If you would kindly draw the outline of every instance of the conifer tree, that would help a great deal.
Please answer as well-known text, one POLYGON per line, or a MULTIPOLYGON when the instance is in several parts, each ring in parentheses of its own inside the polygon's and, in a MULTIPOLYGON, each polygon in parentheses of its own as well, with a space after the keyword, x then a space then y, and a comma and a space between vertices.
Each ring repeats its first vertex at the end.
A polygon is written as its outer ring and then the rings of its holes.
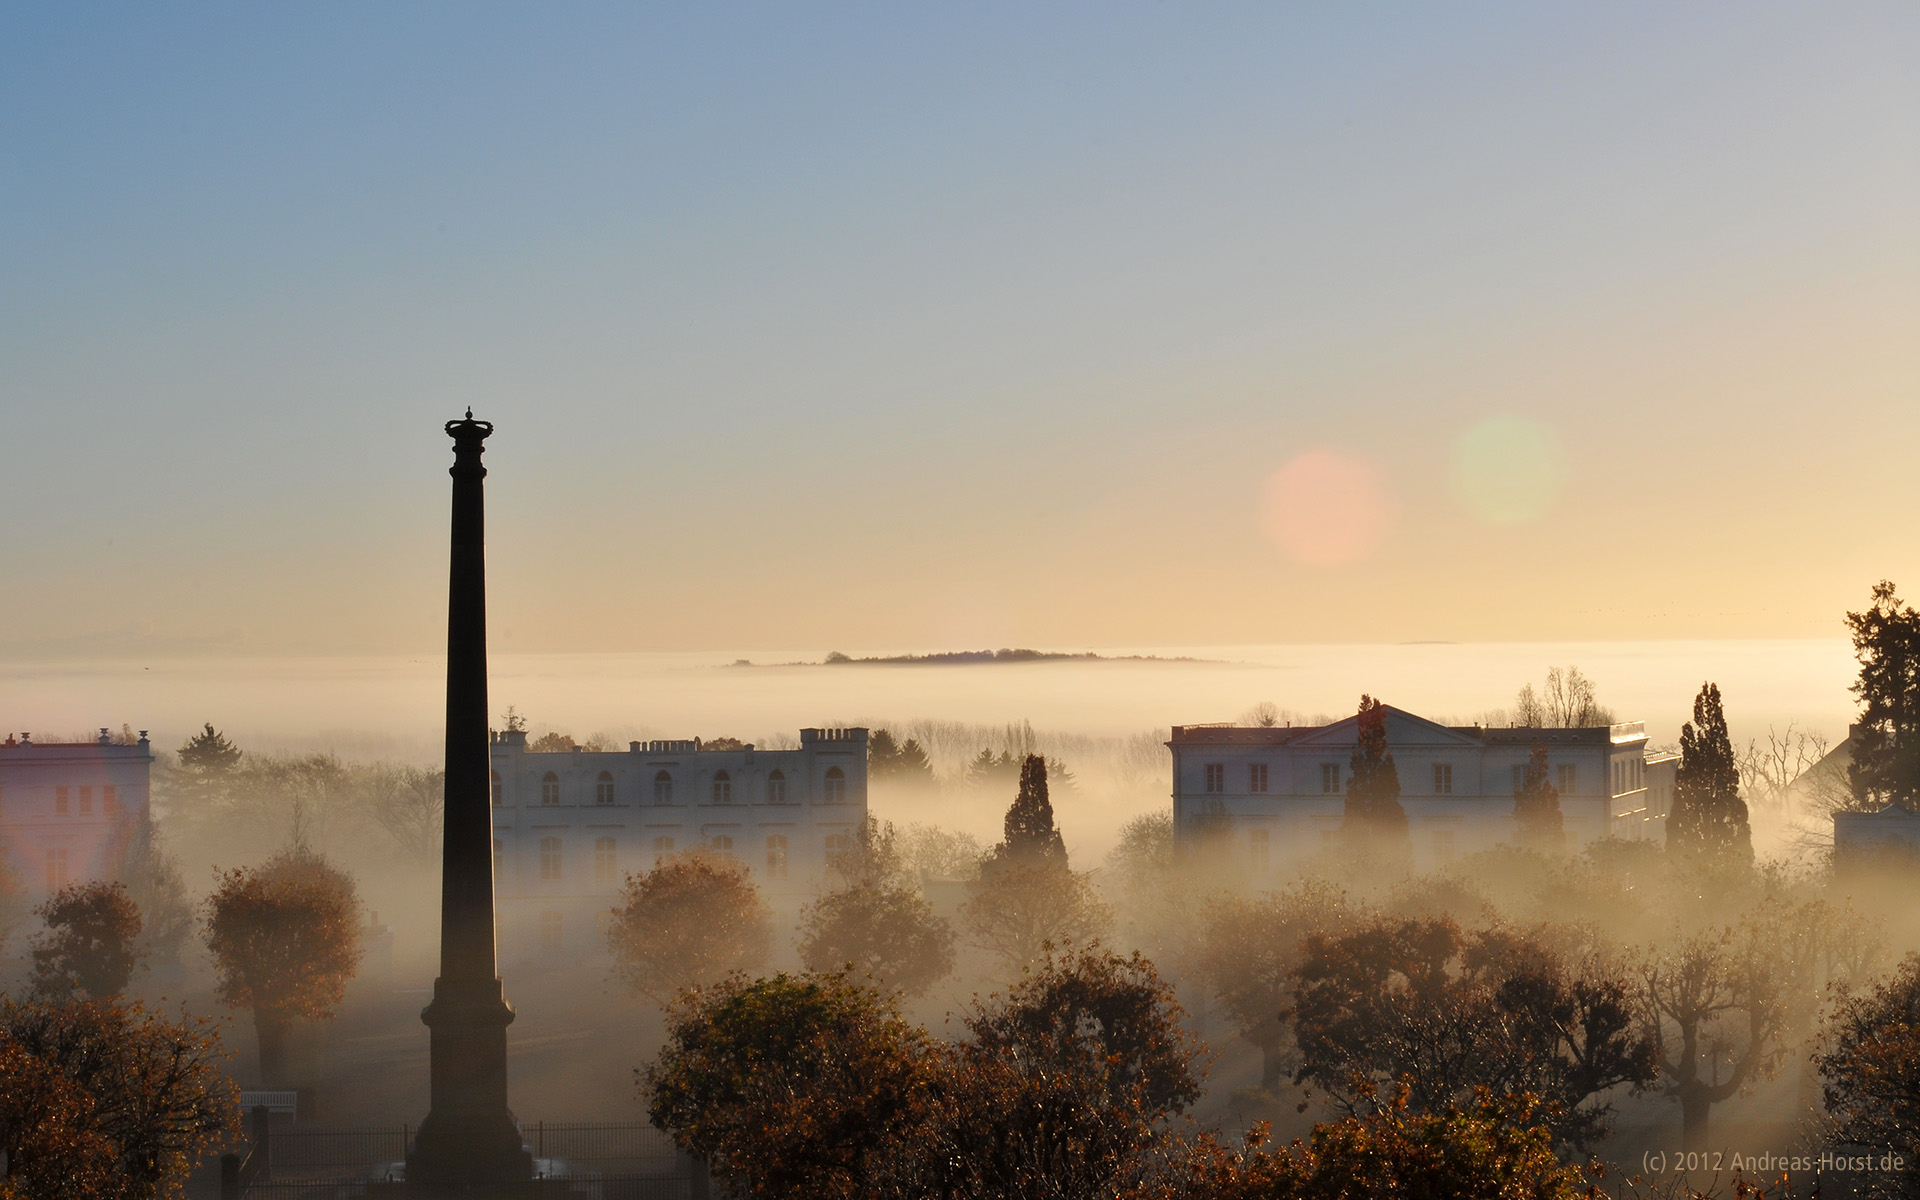
POLYGON ((992 851, 995 862, 1034 866, 1067 866, 1067 857, 1062 838, 1056 826, 1048 792, 1046 759, 1038 754, 1027 756, 1021 768, 1019 792, 1005 815, 1003 841, 992 851))
POLYGON ((1545 850, 1560 850, 1564 845, 1564 822, 1557 789, 1549 780, 1548 752, 1544 742, 1534 741, 1522 784, 1515 791, 1514 815, 1522 844, 1545 850))
POLYGON ((1753 852, 1747 806, 1739 794, 1739 774, 1716 683, 1705 683, 1694 704, 1693 721, 1682 726, 1681 759, 1676 776, 1672 810, 1668 818, 1667 841, 1668 850, 1734 864, 1751 864, 1753 852))
POLYGON ((187 740, 178 751, 178 765, 175 775, 175 788, 181 799, 191 801, 206 802, 218 799, 225 791, 243 755, 242 751, 209 723, 205 723, 203 731, 187 740))
POLYGON ((1873 589, 1872 603, 1865 611, 1846 615, 1860 667, 1859 678, 1851 689, 1862 702, 1862 711, 1850 742, 1849 783, 1856 801, 1863 807, 1892 803, 1912 811, 1920 811, 1920 613, 1899 601, 1892 582, 1883 580, 1873 589))
POLYGON ((1357 715, 1358 737, 1350 759, 1350 777, 1346 795, 1343 827, 1350 839, 1384 849, 1406 849, 1408 841, 1408 821, 1399 799, 1401 790, 1394 759, 1387 746, 1384 703, 1363 694, 1357 715))

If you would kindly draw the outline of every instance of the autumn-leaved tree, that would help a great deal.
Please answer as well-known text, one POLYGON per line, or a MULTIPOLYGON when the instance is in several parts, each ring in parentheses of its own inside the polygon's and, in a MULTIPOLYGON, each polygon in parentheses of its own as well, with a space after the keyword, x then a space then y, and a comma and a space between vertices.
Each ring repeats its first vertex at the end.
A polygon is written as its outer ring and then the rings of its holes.
POLYGON ((1667 821, 1666 840, 1669 851, 1706 864, 1736 868, 1750 864, 1754 856, 1746 802, 1741 797, 1738 765, 1731 743, 1717 684, 1706 683, 1694 701, 1693 720, 1682 727, 1681 760, 1676 773, 1672 807, 1667 821))
POLYGON ((836 974, 782 976, 750 982, 740 975, 683 993, 670 1012, 667 1043, 654 1063, 636 1072, 651 1121, 705 1161, 741 1197, 770 1200, 792 1196, 854 1199, 918 1196, 896 1160, 925 1127, 935 1078, 945 1070, 947 1055, 923 1030, 902 1020, 889 998, 836 974))
POLYGON ((1333 937, 1349 931, 1359 916, 1344 891, 1322 881, 1307 878, 1283 890, 1250 897, 1223 895, 1208 904, 1201 917, 1192 966, 1242 1037, 1256 1045, 1262 1053, 1262 1087, 1270 1091, 1278 1086, 1285 1068, 1290 1029, 1282 1016, 1291 1004, 1292 977, 1302 961, 1309 936, 1333 937))
POLYGON ((665 858, 649 872, 627 876, 606 928, 607 942, 614 958, 616 974, 637 991, 664 1006, 689 987, 710 983, 736 970, 752 970, 765 961, 772 944, 771 914, 744 866, 728 856, 695 851, 665 858))
POLYGON ((1022 768, 1020 790, 1005 816, 1003 840, 990 850, 961 910, 962 924, 971 943, 996 955, 1005 968, 1015 970, 1038 959, 1047 946, 1087 945, 1103 936, 1112 927, 1113 911, 1099 899, 1087 877, 1071 870, 1048 796, 1046 760, 1040 755, 1029 755, 1022 768))
POLYGON ((1224 1162, 1195 1194, 1215 1200, 1374 1200, 1379 1197, 1430 1200, 1482 1200, 1493 1197, 1533 1200, 1582 1200, 1593 1195, 1580 1168, 1559 1160, 1537 1096, 1480 1094, 1454 1106, 1423 1110, 1410 1105, 1408 1088, 1398 1087, 1363 1113, 1315 1126, 1310 1137, 1273 1152, 1256 1140, 1246 1151, 1222 1155, 1224 1162))
POLYGON ((1522 780, 1514 792, 1514 814, 1520 844, 1539 850, 1553 852, 1561 850, 1565 844, 1563 816, 1556 787, 1550 782, 1548 752, 1545 743, 1537 740, 1532 747, 1522 780))
POLYGON ((908 996, 919 996, 953 969, 955 934, 947 921, 936 916, 927 901, 911 888, 863 883, 833 891, 802 910, 799 950, 803 964, 812 972, 828 972, 847 967, 858 978, 870 978, 882 988, 896 989, 908 996))
POLYGON ((1364 853, 1375 853, 1390 857, 1405 857, 1410 851, 1407 817, 1399 799, 1401 791, 1394 760, 1387 743, 1384 703, 1363 694, 1357 714, 1357 740, 1350 757, 1350 777, 1347 785, 1342 830, 1351 845, 1364 853))
POLYGON ((1909 956, 1891 976, 1842 1003, 1826 1024, 1823 1051, 1814 1058, 1824 1085, 1825 1109, 1834 1121, 1833 1140, 1840 1145, 1898 1157, 1902 1163, 1895 1172, 1874 1172, 1865 1180, 1870 1194, 1910 1197, 1920 1193, 1920 1160, 1913 1155, 1920 1142, 1920 957, 1909 956))
POLYGON ((217 970, 219 1000, 230 1007, 251 1009, 255 1020, 262 1078, 271 1086, 286 1082, 288 1037, 294 1020, 323 1021, 332 1017, 360 960, 359 905, 352 878, 309 849, 295 848, 281 852, 257 867, 222 872, 204 906, 205 937, 217 970))
POLYGON ((53 1200, 82 1196, 107 1200, 148 1200, 181 1195, 188 1173, 206 1153, 228 1143, 238 1130, 237 1093, 219 1063, 224 1056, 216 1033, 205 1019, 172 1021, 140 1007, 110 1000, 18 1004, 0 999, 0 1149, 6 1164, 0 1196, 53 1200))
POLYGON ((66 885, 34 910, 46 923, 43 932, 32 940, 33 980, 32 991, 37 999, 56 1001, 77 998, 101 999, 121 994, 142 958, 138 943, 142 928, 142 914, 119 882, 92 881, 66 885))
POLYGON ((667 1047, 640 1078, 653 1121, 712 1167, 738 1196, 982 1200, 1027 1196, 1149 1197, 1158 1169, 1179 1156, 1166 1119, 1185 1110, 1198 1094, 1197 1045, 1182 1029, 1170 988, 1143 959, 1099 952, 1047 957, 1024 982, 1004 996, 978 1002, 966 1021, 970 1039, 956 1047, 902 1021, 890 998, 839 976, 779 977, 748 982, 738 977, 686 996, 673 1015, 667 1047))
POLYGON ((1892 803, 1913 811, 1920 811, 1920 613, 1900 600, 1892 582, 1883 580, 1873 588, 1872 603, 1863 611, 1845 616, 1861 671, 1852 689, 1863 707, 1851 734, 1849 780, 1856 802, 1863 807, 1892 803))

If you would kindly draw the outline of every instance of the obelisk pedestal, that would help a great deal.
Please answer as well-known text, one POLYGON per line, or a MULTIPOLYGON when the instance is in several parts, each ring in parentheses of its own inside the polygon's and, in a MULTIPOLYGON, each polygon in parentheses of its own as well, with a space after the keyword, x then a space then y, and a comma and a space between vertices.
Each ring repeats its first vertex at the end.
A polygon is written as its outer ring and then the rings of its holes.
POLYGON ((433 999, 421 1014, 430 1031, 431 1109, 419 1128, 407 1165, 408 1197, 480 1197, 524 1194, 533 1167, 507 1104, 506 1029, 514 1018, 496 971, 493 847, 488 730, 482 443, 493 427, 468 413, 466 419, 446 423, 454 448, 447 670, 441 957, 433 999))

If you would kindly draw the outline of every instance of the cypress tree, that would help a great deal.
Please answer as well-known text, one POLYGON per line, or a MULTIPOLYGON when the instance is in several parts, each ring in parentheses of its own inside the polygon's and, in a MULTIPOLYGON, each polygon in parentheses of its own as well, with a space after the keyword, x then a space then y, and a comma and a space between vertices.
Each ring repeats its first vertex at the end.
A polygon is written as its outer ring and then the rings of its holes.
POLYGON ((1548 750, 1544 742, 1534 741, 1521 785, 1516 788, 1514 814, 1521 844, 1545 850, 1558 850, 1564 847, 1564 820, 1557 789, 1549 780, 1548 750))
POLYGON ((1363 694, 1357 715, 1358 735, 1350 760, 1350 778, 1346 793, 1343 829, 1358 842, 1405 849, 1408 842, 1408 822, 1399 798, 1401 790, 1396 765, 1387 744, 1385 725, 1385 704, 1363 694))
POLYGON ((1681 762, 1677 770, 1672 810, 1667 820, 1667 846, 1670 851, 1729 863, 1751 864, 1753 852, 1747 806, 1739 794, 1739 774, 1716 683, 1706 683, 1694 702, 1693 721, 1682 726, 1681 762))
POLYGON ((1002 842, 994 848, 993 859, 998 862, 1030 866, 1067 865, 1067 858, 1062 838, 1055 824, 1053 811, 1048 794, 1046 761, 1042 755, 1033 754, 1026 756, 1021 769, 1019 790, 1005 817, 1002 842))

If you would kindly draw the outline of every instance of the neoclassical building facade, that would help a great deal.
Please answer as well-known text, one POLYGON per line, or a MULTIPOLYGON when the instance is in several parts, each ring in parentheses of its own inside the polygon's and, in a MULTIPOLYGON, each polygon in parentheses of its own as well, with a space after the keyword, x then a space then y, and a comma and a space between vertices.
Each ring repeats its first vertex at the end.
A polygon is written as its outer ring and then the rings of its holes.
POLYGON ((602 922, 628 873, 644 872, 668 854, 700 848, 737 858, 775 908, 793 909, 814 892, 831 856, 850 845, 867 819, 867 729, 801 729, 798 750, 704 749, 698 740, 631 742, 625 752, 532 753, 521 730, 493 734, 491 745, 496 891, 503 962, 535 965, 599 951, 602 922))
MULTIPOLYGON (((1514 793, 1536 741, 1545 744, 1570 843, 1576 845, 1607 837, 1664 839, 1665 805, 1657 789, 1650 793, 1643 722, 1576 729, 1448 727, 1387 705, 1385 718, 1388 749, 1394 756, 1416 864, 1432 866, 1512 838, 1514 793)), ((1176 827, 1184 836, 1202 828, 1227 831, 1255 876, 1281 869, 1285 862, 1314 852, 1338 839, 1358 722, 1352 717, 1329 725, 1308 727, 1175 726, 1168 744, 1173 756, 1173 804, 1176 827)))
POLYGON ((104 727, 96 740, 77 742, 32 741, 31 734, 8 734, 0 747, 0 857, 30 895, 46 895, 70 883, 115 877, 125 868, 127 855, 151 819, 150 768, 155 759, 145 730, 132 745, 114 739, 104 727))

